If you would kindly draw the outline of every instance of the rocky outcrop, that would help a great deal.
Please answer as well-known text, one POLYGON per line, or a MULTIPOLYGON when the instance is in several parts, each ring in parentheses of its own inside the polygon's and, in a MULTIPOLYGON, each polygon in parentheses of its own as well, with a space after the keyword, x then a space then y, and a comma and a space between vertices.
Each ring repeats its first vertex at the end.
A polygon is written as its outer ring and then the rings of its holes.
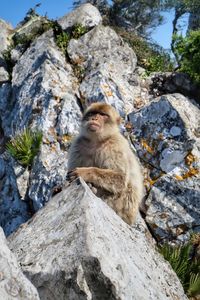
POLYGON ((10 40, 9 37, 13 31, 13 29, 11 26, 11 25, 0 19, 0 84, 8 81, 9 79, 9 75, 7 71, 7 67, 6 62, 4 58, 3 53, 7 48, 10 44, 10 40))
POLYGON ((199 119, 199 108, 196 103, 179 94, 164 95, 156 99, 146 106, 137 112, 129 115, 129 119, 132 125, 132 140, 137 152, 144 164, 149 169, 149 174, 147 178, 147 182, 150 192, 145 203, 146 205, 146 220, 158 240, 169 240, 178 239, 182 241, 189 239, 191 229, 199 231, 200 221, 200 208, 198 200, 200 196, 200 139, 199 130, 200 126, 199 119))
POLYGON ((36 289, 26 277, 25 277, 20 268, 15 257, 8 248, 6 240, 2 230, 0 227, 0 245, 1 243, 0 252, 0 299, 5 300, 15 300, 13 299, 22 300, 39 300, 39 296, 36 289))
MULTIPOLYGON (((28 210, 28 205, 20 196, 17 183, 17 179, 20 176, 18 172, 15 173, 13 166, 13 161, 8 158, 4 157, 0 157, 0 226, 3 227, 5 234, 8 235, 13 232, 17 228, 18 228, 20 224, 26 222, 30 217, 28 210)), ((26 181, 24 179, 21 185, 21 190, 26 181)), ((22 177, 23 172, 22 170, 21 175, 22 177)))
POLYGON ((68 299, 113 299, 158 300, 187 299, 175 274, 170 267, 157 252, 147 229, 140 218, 132 228, 128 225, 109 207, 100 199, 95 196, 84 182, 76 181, 72 185, 55 196, 44 208, 39 211, 31 221, 9 237, 9 245, 18 258, 24 272, 37 288, 41 299, 57 299, 61 300, 68 299))
POLYGON ((75 10, 71 12, 59 19, 58 20, 59 25, 61 26, 63 30, 67 30, 67 29, 72 27, 77 24, 82 24, 80 25, 84 26, 88 28, 91 28, 100 24, 102 20, 101 14, 99 13, 98 9, 89 3, 87 3, 82 5, 75 10))
MULTIPOLYGON (((38 23, 43 24, 44 19, 37 16, 20 25, 11 34, 19 38, 36 31, 37 35, 28 45, 18 44, 10 53, 14 67, 9 76, 9 82, 1 81, 0 90, 0 151, 2 161, 7 160, 9 167, 9 171, 0 170, 3 175, 0 181, 3 187, 1 191, 0 214, 1 224, 8 235, 30 216, 30 206, 32 213, 40 209, 49 201, 55 187, 63 184, 67 171, 67 153, 73 136, 77 134, 82 111, 89 103, 97 101, 102 101, 112 104, 119 112, 124 120, 123 132, 130 138, 133 148, 137 153, 144 168, 145 178, 145 183, 147 190, 143 212, 154 236, 159 240, 187 240, 191 229, 199 232, 199 205, 198 201, 199 181, 199 106, 195 101, 196 96, 194 88, 183 74, 167 74, 163 75, 155 74, 155 79, 159 77, 162 97, 154 98, 155 93, 151 93, 148 83, 153 85, 153 75, 150 79, 140 78, 141 68, 137 68, 137 58, 131 47, 110 27, 101 25, 101 18, 97 9, 89 4, 87 4, 58 20, 64 30, 70 32, 70 28, 77 23, 87 27, 88 31, 78 38, 71 38, 68 42, 65 53, 59 49, 54 28, 38 36, 38 23), (35 159, 31 168, 25 169, 7 155, 5 151, 6 141, 26 127, 41 130, 43 134, 43 139, 40 151, 35 159), (180 94, 164 94, 178 90, 186 95, 192 94, 195 98, 194 101, 180 94), (175 214, 170 207, 173 201, 173 210, 178 210, 178 216, 174 219, 175 214), (170 186, 170 198, 170 202, 167 195, 170 186), (190 209, 184 209, 189 205, 190 209), (166 226, 168 220, 170 224, 166 226)), ((11 37, 8 30, 5 40, 11 37)))
POLYGON ((77 65, 85 71, 85 75, 80 84, 79 89, 80 96, 86 105, 96 101, 103 101, 113 105, 120 113, 123 117, 128 112, 132 111, 134 102, 140 93, 140 88, 135 75, 134 77, 134 71, 136 66, 137 60, 136 56, 132 49, 125 43, 122 40, 111 28, 99 25, 79 39, 78 40, 72 39, 69 43, 67 50, 70 58, 73 63, 77 65))

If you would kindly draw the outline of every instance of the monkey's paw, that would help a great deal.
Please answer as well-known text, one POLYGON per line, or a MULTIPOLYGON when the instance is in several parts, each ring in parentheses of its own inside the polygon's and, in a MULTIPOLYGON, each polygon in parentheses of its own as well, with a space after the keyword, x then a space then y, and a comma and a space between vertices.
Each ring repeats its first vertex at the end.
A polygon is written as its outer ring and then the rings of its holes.
POLYGON ((82 167, 78 168, 76 168, 73 170, 68 172, 66 178, 69 182, 71 182, 78 178, 78 177, 82 177, 85 182, 89 181, 90 175, 90 168, 82 167))

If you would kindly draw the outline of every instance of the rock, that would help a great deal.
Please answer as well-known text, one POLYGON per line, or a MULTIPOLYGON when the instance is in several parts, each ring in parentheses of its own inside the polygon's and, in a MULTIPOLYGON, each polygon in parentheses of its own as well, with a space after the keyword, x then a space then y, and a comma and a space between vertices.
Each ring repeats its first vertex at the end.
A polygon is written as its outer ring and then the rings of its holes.
POLYGON ((156 96, 161 95, 168 93, 180 93, 186 96, 192 97, 200 103, 200 87, 192 81, 188 74, 182 73, 178 73, 164 72, 166 73, 159 72, 155 72, 146 80, 149 81, 150 94, 151 93, 156 96))
POLYGON ((10 44, 9 35, 10 37, 10 35, 13 31, 13 30, 12 26, 8 23, 1 19, 0 20, 0 52, 1 54, 4 50, 8 49, 7 48, 10 44))
POLYGON ((5 237, 1 228, 0 229, 0 242, 1 246, 0 249, 0 299, 5 300, 10 300, 14 299, 21 300, 39 300, 39 296, 35 287, 31 283, 24 275, 20 269, 16 259, 9 249, 7 245, 5 237))
POLYGON ((57 299, 61 300, 68 299, 104 299, 167 300, 176 299, 187 300, 182 287, 174 272, 155 249, 148 237, 148 232, 140 221, 132 227, 128 225, 109 207, 100 199, 95 196, 84 182, 79 180, 58 194, 42 209, 35 215, 33 219, 9 238, 9 245, 18 258, 24 272, 37 288, 41 299, 57 299))
POLYGON ((77 24, 80 24, 88 28, 91 28, 100 24, 102 20, 101 14, 99 12, 97 8, 89 3, 87 3, 82 5, 76 9, 59 19, 58 20, 59 25, 61 26, 63 30, 65 30, 77 24))
POLYGON ((115 106, 115 107, 123 117, 125 112, 131 112, 135 106, 133 106, 135 99, 141 95, 141 90, 138 81, 138 77, 133 75, 136 66, 137 60, 136 56, 132 49, 125 43, 121 39, 114 30, 109 27, 99 25, 87 33, 77 40, 74 39, 70 40, 67 50, 70 58, 73 63, 84 70, 85 70, 85 75, 80 85, 79 89, 81 100, 88 105, 89 104, 96 101, 103 101, 115 106))
POLYGON ((12 87, 10 83, 3 83, 0 87, 0 118, 2 129, 3 130, 5 135, 9 135, 10 131, 11 131, 10 124, 10 113, 13 107, 13 106, 12 87))
MULTIPOLYGON (((10 101, 12 105, 6 118, 2 123, 5 135, 10 136, 21 131, 28 126, 33 129, 37 129, 43 131, 43 142, 39 156, 36 160, 31 173, 28 193, 33 202, 34 208, 36 210, 43 206, 44 203, 49 200, 53 187, 61 182, 65 177, 67 170, 67 151, 70 140, 78 131, 81 112, 76 99, 77 80, 74 75, 72 67, 65 61, 65 57, 55 44, 52 31, 49 31, 35 40, 18 61, 13 70, 12 87, 12 97, 10 101)), ((0 107, 2 112, 7 112, 7 108, 4 103, 8 102, 8 93, 6 87, 2 92, 4 98, 0 107)))
POLYGON ((200 130, 199 115, 200 109, 196 104, 180 94, 175 94, 171 95, 165 95, 157 99, 137 112, 132 113, 128 116, 129 120, 132 125, 133 143, 137 150, 138 154, 142 161, 146 162, 154 168, 166 173, 170 172, 177 167, 181 167, 183 175, 184 174, 193 168, 199 170, 200 166, 198 161, 200 157, 199 146, 200 148, 199 128, 200 130))
POLYGON ((12 167, 12 161, 9 160, 9 158, 4 158, 1 154, 0 159, 0 226, 3 228, 6 235, 10 234, 23 223, 27 221, 30 217, 28 211, 28 207, 26 202, 22 200, 19 194, 16 178, 14 171, 12 167))
POLYGON ((0 19, 0 84, 5 82, 9 81, 9 75, 7 71, 7 68, 5 60, 3 56, 3 52, 7 49, 10 44, 10 42, 9 37, 13 30, 11 26, 11 25, 0 19))
POLYGON ((167 242, 184 242, 190 239, 191 232, 200 232, 200 207, 199 203, 200 195, 200 177, 188 178, 177 180, 173 173, 172 174, 164 176, 155 183, 151 190, 145 203, 147 207, 146 216, 146 221, 149 225, 154 235, 158 241, 167 242))
POLYGON ((185 241, 189 239, 191 229, 199 232, 200 207, 198 199, 200 195, 200 139, 199 131, 200 125, 198 116, 200 111, 198 105, 183 96, 179 94, 161 96, 139 111, 129 115, 129 119, 132 124, 132 140, 144 165, 150 169, 147 180, 150 185, 150 192, 146 201, 146 220, 151 228, 153 234, 158 240, 171 241, 185 241), (162 175, 167 174, 167 176, 162 175))
MULTIPOLYGON (((19 43, 25 39, 26 39, 29 37, 34 36, 38 34, 42 31, 42 27, 49 22, 46 18, 36 14, 30 18, 26 21, 22 21, 17 27, 13 36, 13 39, 18 43, 19 43)), ((22 44, 24 43, 23 41, 22 44)))

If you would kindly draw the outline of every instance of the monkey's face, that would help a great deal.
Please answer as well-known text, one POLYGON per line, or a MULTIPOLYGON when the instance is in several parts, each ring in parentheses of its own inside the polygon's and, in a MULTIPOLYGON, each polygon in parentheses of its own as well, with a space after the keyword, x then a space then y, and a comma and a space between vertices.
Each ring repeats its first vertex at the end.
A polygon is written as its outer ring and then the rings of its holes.
POLYGON ((115 112, 114 108, 107 104, 103 103, 94 103, 87 109, 83 117, 82 122, 82 134, 83 134, 89 137, 93 137, 95 136, 98 138, 103 138, 113 134, 117 129, 118 132, 118 126, 120 118, 116 111, 115 112))
POLYGON ((89 132, 101 132, 105 126, 109 119, 109 115, 105 114, 106 113, 100 112, 90 111, 85 115, 83 119, 83 123, 89 132))

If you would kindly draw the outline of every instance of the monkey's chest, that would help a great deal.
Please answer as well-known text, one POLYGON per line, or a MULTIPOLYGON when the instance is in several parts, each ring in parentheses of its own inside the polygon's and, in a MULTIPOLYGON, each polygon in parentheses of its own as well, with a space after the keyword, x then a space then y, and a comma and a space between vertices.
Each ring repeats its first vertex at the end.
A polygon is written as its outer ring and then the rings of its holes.
POLYGON ((96 149, 95 147, 88 147, 85 151, 81 153, 81 165, 84 167, 93 167, 104 168, 108 168, 110 159, 108 158, 111 156, 108 152, 106 153, 103 148, 96 149))

